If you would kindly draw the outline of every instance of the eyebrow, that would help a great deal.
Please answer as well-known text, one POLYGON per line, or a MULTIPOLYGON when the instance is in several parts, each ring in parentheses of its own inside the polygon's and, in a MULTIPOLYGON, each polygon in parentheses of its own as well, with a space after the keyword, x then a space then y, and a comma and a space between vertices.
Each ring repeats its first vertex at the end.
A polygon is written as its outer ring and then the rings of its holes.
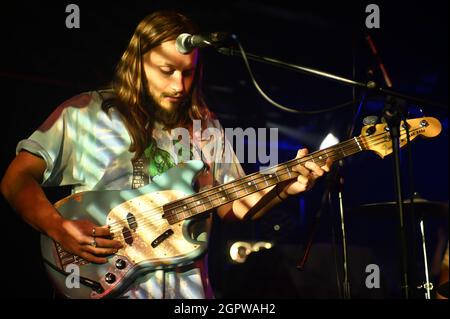
MULTIPOLYGON (((174 65, 170 63, 166 62, 162 63, 164 64, 158 64, 158 67, 170 67, 175 69, 178 68, 174 65)), ((195 66, 191 66, 185 69, 186 70, 191 70, 195 69, 195 66)))
POLYGON ((158 65, 161 66, 167 66, 175 68, 175 65, 165 62, 165 63, 158 65))

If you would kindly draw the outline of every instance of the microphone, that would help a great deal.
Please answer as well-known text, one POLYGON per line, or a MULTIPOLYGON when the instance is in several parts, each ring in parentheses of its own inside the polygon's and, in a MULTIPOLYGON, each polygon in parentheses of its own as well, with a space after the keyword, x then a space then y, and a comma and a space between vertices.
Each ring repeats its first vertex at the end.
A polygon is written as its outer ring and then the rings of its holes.
POLYGON ((230 35, 229 33, 221 32, 216 32, 200 35, 192 35, 187 33, 183 33, 178 36, 176 40, 176 48, 179 53, 184 54, 188 54, 197 48, 207 47, 212 46, 217 46, 222 44, 229 39, 230 35))

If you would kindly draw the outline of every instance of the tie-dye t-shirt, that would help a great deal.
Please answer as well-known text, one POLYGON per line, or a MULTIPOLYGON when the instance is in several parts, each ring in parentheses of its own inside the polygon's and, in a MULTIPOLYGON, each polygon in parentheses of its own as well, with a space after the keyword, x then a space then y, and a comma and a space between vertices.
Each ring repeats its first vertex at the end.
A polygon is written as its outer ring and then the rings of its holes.
MULTIPOLYGON (((94 190, 118 190, 136 188, 152 182, 152 177, 162 173, 173 166, 190 159, 202 159, 209 169, 199 176, 197 182, 200 190, 219 184, 226 183, 245 175, 222 128, 217 120, 210 120, 202 130, 191 130, 192 138, 185 139, 175 138, 173 133, 163 129, 161 125, 156 123, 153 132, 154 143, 148 146, 142 158, 137 161, 133 160, 134 154, 129 151, 131 139, 118 111, 113 107, 104 112, 101 106, 104 98, 110 96, 111 91, 94 91, 78 95, 59 106, 38 129, 29 138, 19 142, 16 151, 26 150, 43 158, 47 165, 42 183, 43 186, 54 186, 73 185, 73 193, 94 190), (209 130, 214 130, 220 134, 203 134, 209 130), (205 145, 215 145, 211 147, 205 153, 205 145)), ((127 298, 208 298, 213 296, 207 273, 207 254, 199 260, 193 261, 192 265, 171 271, 165 270, 152 271, 139 277, 122 297, 127 298)), ((210 217, 196 239, 208 240, 210 217)))

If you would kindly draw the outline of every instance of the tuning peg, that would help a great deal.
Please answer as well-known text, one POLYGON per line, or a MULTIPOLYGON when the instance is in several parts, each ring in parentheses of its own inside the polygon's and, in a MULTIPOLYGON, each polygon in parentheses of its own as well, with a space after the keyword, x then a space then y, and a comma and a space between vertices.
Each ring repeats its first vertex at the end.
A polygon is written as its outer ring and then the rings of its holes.
POLYGON ((366 125, 373 125, 377 124, 379 119, 378 116, 377 116, 371 115, 373 116, 366 116, 363 120, 363 124, 366 125))

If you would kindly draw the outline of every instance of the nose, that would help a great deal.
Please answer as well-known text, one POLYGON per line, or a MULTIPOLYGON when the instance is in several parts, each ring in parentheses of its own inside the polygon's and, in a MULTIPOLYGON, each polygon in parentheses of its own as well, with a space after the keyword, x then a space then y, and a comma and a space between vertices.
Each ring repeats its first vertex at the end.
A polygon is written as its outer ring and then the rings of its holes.
POLYGON ((185 87, 184 80, 185 80, 183 75, 182 72, 176 71, 174 74, 171 86, 172 91, 178 95, 182 95, 184 93, 185 87))

